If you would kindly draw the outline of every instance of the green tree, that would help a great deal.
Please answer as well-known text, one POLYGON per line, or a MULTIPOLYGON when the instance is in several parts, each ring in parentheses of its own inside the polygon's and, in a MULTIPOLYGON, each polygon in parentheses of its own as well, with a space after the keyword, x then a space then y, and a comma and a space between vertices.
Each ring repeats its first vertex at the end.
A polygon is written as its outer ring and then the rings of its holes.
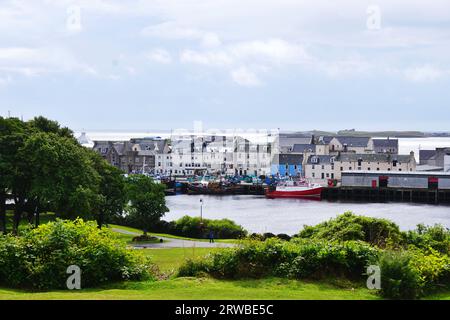
POLYGON ((29 202, 34 204, 37 215, 36 223, 39 224, 38 213, 43 209, 55 211, 58 216, 71 219, 78 217, 91 218, 93 213, 93 209, 97 207, 101 197, 98 192, 100 180, 98 172, 94 169, 92 160, 88 150, 82 147, 71 137, 61 136, 55 133, 34 132, 27 139, 23 147, 18 151, 24 163, 29 167, 30 174, 29 181, 30 188, 27 194, 29 202))
POLYGON ((99 199, 96 210, 95 210, 98 227, 101 228, 104 223, 110 222, 112 217, 122 215, 126 202, 125 183, 125 179, 121 170, 111 165, 99 155, 96 152, 90 151, 90 155, 93 162, 94 168, 100 176, 99 185, 99 199))
POLYGON ((34 130, 37 131, 49 133, 54 133, 62 137, 70 138, 75 140, 74 136, 73 135, 73 131, 66 127, 61 127, 57 121, 50 120, 44 117, 40 116, 38 116, 28 122, 29 127, 34 130))
POLYGON ((12 197, 15 202, 15 206, 13 224, 13 231, 16 231, 25 207, 26 197, 26 193, 29 187, 28 181, 29 171, 23 171, 23 162, 20 156, 19 151, 23 146, 29 131, 27 125, 23 122, 16 118, 4 118, 0 117, 0 168, 1 172, 0 179, 0 219, 3 232, 6 233, 6 202, 7 198, 12 197))
POLYGON ((129 202, 127 210, 128 215, 127 217, 133 225, 135 225, 143 229, 148 229, 162 218, 165 213, 169 211, 165 203, 165 185, 156 183, 152 179, 144 175, 131 175, 126 180, 126 191, 129 202))

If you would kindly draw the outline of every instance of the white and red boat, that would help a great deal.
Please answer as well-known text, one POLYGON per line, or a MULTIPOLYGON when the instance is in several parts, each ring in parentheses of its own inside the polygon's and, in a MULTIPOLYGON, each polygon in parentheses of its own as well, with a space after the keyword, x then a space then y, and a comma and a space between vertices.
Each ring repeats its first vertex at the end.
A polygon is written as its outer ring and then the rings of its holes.
POLYGON ((266 193, 266 197, 271 198, 303 198, 320 199, 323 188, 321 185, 317 184, 304 180, 298 181, 284 181, 279 183, 274 187, 269 187, 266 193))

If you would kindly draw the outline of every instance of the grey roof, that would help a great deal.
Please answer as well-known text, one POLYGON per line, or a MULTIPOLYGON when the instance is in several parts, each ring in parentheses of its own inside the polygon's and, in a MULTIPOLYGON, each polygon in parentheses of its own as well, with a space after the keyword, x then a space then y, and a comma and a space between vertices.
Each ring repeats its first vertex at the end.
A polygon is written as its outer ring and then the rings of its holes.
POLYGON ((327 164, 331 163, 331 159, 337 157, 330 155, 313 155, 308 157, 307 164, 317 165, 318 164, 327 164), (316 159, 316 161, 313 161, 313 159, 316 159))
POLYGON ((301 133, 279 133, 279 137, 282 138, 312 138, 312 135, 305 134, 301 133))
POLYGON ((398 148, 398 139, 393 139, 387 138, 389 139, 373 139, 374 147, 387 148, 398 148))
POLYGON ((328 144, 329 144, 334 137, 335 136, 321 136, 319 139, 319 141, 323 141, 323 143, 328 144))
POLYGON ((334 137, 343 145, 347 145, 349 147, 366 147, 368 144, 371 138, 369 137, 361 137, 343 136, 338 136, 334 137))
POLYGON ((281 133, 280 132, 278 142, 279 140, 279 146, 282 147, 293 147, 294 144, 311 144, 312 140, 312 136, 310 135, 298 134, 292 133, 281 133))
POLYGON ((158 153, 163 153, 165 147, 167 143, 166 140, 160 139, 147 138, 143 138, 141 139, 131 139, 130 142, 132 144, 138 144, 142 152, 143 151, 152 151, 158 153))
POLYGON ((295 165, 302 164, 303 160, 303 155, 299 154, 279 154, 278 157, 278 163, 281 164, 295 165))
POLYGON ((315 152, 316 150, 316 145, 312 144, 295 144, 293 147, 292 152, 297 153, 302 153, 306 151, 315 152))
POLYGON ((408 162, 414 158, 413 156, 409 155, 402 155, 380 154, 358 154, 342 153, 336 157, 336 161, 349 162, 355 162, 360 159, 365 162, 390 162, 396 160, 399 162, 408 162))
POLYGON ((416 171, 428 171, 426 172, 435 171, 443 171, 444 169, 443 167, 427 165, 420 165, 416 166, 416 171))
POLYGON ((113 147, 117 153, 119 155, 123 155, 124 147, 124 143, 114 143, 113 147))
POLYGON ((420 161, 426 160, 430 160, 432 158, 436 155, 436 151, 434 150, 421 150, 420 149, 419 154, 420 161))

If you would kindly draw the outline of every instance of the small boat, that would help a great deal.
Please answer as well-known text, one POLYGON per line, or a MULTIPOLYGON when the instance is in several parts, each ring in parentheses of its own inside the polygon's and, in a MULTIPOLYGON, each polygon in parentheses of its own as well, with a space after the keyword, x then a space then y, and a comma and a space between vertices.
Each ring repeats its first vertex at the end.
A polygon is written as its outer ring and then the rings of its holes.
POLYGON ((266 194, 266 198, 303 198, 320 199, 323 188, 321 185, 317 184, 304 180, 294 181, 290 180, 288 181, 284 181, 279 183, 275 186, 271 186, 267 189, 266 194))

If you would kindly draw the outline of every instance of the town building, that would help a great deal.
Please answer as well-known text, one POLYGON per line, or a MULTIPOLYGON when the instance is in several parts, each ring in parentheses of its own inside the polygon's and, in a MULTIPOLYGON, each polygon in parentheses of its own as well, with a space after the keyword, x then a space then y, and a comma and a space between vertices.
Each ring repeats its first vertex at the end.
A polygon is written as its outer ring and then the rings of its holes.
POLYGON ((345 152, 343 153, 351 152, 359 154, 368 153, 374 153, 373 139, 369 137, 363 137, 341 136, 337 136, 332 138, 328 144, 329 146, 329 152, 332 153, 345 152))
POLYGON ((303 176, 303 164, 304 158, 303 154, 288 154, 275 154, 272 159, 271 172, 272 175, 283 177, 288 176, 303 176))
POLYGON ((439 171, 450 172, 450 147, 445 147, 443 148, 437 148, 434 150, 419 150, 419 162, 421 166, 433 167, 435 171, 439 171))
POLYGON ((341 180, 341 175, 343 171, 383 171, 410 172, 416 170, 416 162, 413 151, 408 155, 399 155, 367 153, 360 154, 352 153, 340 153, 336 155, 314 155, 310 156, 305 165, 305 177, 310 179, 315 182, 325 184, 331 179, 341 180))
POLYGON ((388 137, 389 138, 383 139, 373 139, 373 144, 374 152, 377 153, 381 153, 398 154, 399 150, 399 148, 398 139, 392 139, 388 137))

